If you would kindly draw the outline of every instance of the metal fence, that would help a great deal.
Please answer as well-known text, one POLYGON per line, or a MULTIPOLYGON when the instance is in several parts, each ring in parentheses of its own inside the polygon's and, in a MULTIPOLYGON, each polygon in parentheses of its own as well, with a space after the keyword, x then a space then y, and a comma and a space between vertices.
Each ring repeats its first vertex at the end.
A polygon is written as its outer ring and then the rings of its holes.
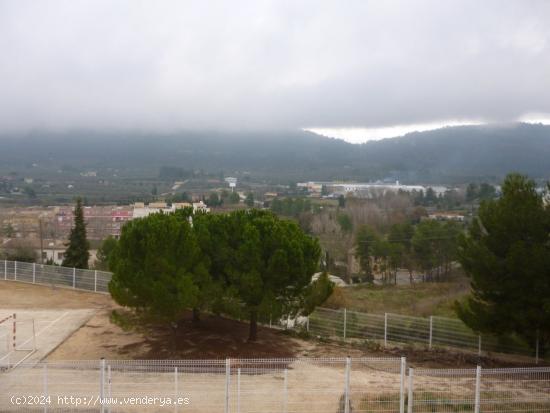
MULTIPOLYGON (((426 318, 393 314, 375 314, 350 311, 345 309, 335 310, 324 308, 318 308, 305 321, 306 327, 311 334, 327 337, 338 337, 345 340, 354 339, 369 339, 382 340, 385 346, 389 342, 422 344, 430 347, 451 347, 476 351, 480 355, 485 352, 509 353, 534 357, 536 364, 539 360, 538 340, 530 345, 516 338, 485 335, 475 333, 459 320, 449 318, 433 316, 426 318)), ((108 292, 108 285, 113 273, 103 271, 79 269, 13 261, 0 260, 0 279, 47 285, 52 285, 102 293, 108 292)))
POLYGON ((507 412, 550 412, 550 368, 483 369, 479 366, 475 369, 409 369, 407 380, 407 413, 418 412, 422 413, 435 412, 484 412, 488 413, 507 412))
POLYGON ((108 285, 113 275, 109 272, 94 270, 87 270, 50 265, 14 261, 0 260, 0 279, 24 282, 36 284, 51 285, 76 289, 103 293, 108 292, 108 285))
MULTIPOLYGON (((93 411, 112 412, 155 411, 232 412, 244 413, 263 412, 391 412, 403 411, 405 400, 405 361, 398 358, 324 358, 320 359, 244 359, 206 360, 92 361, 46 362, 33 365, 24 365, 0 375, 0 385, 4 398, 0 403, 0 410, 26 411, 26 406, 10 406, 11 396, 36 395, 50 398, 54 403, 45 407, 55 411, 63 407, 76 409, 72 406, 62 406, 65 395, 93 400, 106 399, 103 407, 100 402, 93 406, 93 411), (131 398, 149 397, 157 401, 149 405, 120 405, 131 398), (188 405, 160 406, 169 399, 174 400, 188 398, 188 405)), ((82 411, 91 406, 81 406, 82 411)))
POLYGON ((411 343, 424 345, 430 349, 437 347, 451 347, 474 351, 481 355, 488 352, 499 353, 509 353, 534 357, 535 364, 539 362, 538 340, 531 346, 517 338, 507 337, 498 337, 487 335, 477 334, 457 319, 433 316, 426 318, 393 314, 389 313, 379 314, 363 313, 344 309, 336 310, 325 308, 317 308, 308 318, 305 323, 305 327, 310 334, 331 338, 337 338, 345 340, 362 339, 380 340, 386 347, 389 342, 400 343, 411 343))
POLYGON ((314 359, 238 359, 216 360, 146 360, 56 361, 25 365, 0 373, 0 411, 21 411, 62 412, 69 411, 118 412, 201 412, 205 413, 308 412, 312 413, 413 412, 550 412, 550 368, 502 369, 406 369, 406 359, 394 358, 318 358, 314 359), (17 405, 13 403, 26 397, 34 397, 38 405, 17 405))

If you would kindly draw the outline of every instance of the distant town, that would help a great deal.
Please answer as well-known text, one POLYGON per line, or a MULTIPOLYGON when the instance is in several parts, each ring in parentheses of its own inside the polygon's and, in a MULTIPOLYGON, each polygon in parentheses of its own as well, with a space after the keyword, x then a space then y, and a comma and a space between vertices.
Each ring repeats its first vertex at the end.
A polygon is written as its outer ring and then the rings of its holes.
MULTIPOLYGON (((330 210, 343 206, 342 201, 348 198, 350 207, 355 204, 361 209, 378 204, 381 199, 387 199, 401 195, 401 198, 412 199, 419 196, 432 196, 433 200, 444 199, 446 195, 464 193, 464 189, 443 186, 405 185, 398 182, 338 182, 320 181, 300 182, 292 186, 251 186, 247 182, 241 190, 237 177, 226 177, 219 181, 220 187, 213 187, 202 191, 195 189, 189 194, 180 191, 185 189, 186 181, 173 181, 168 192, 155 196, 156 200, 148 202, 136 202, 126 205, 85 205, 83 210, 90 247, 90 266, 95 262, 97 251, 102 241, 109 237, 119 238, 124 224, 132 219, 141 218, 157 212, 169 213, 184 208, 192 208, 194 212, 226 211, 251 206, 270 209, 281 215, 300 220, 306 219, 307 214, 312 214, 314 222, 330 210), (279 206, 288 201, 298 203, 298 199, 311 199, 307 203, 291 211, 279 206), (190 200, 183 203, 179 199, 190 200)), ((33 250, 39 262, 48 262, 59 265, 63 262, 68 236, 73 225, 73 204, 52 206, 8 206, 0 209, 0 228, 2 232, 2 250, 15 251, 19 249, 33 250)), ((427 219, 465 221, 464 211, 438 210, 434 204, 422 213, 427 219)), ((349 242, 342 243, 349 246, 340 255, 345 267, 345 278, 349 280, 350 272, 358 272, 358 266, 349 242)), ((415 202, 409 202, 402 211, 410 210, 415 202)), ((32 178, 24 178, 26 185, 34 184, 32 178)), ((90 172, 85 176, 97 176, 90 172)), ((13 191, 17 193, 18 187, 14 186, 13 191)), ((340 220, 344 213, 338 212, 340 220)), ((310 232, 319 231, 309 227, 310 232)))

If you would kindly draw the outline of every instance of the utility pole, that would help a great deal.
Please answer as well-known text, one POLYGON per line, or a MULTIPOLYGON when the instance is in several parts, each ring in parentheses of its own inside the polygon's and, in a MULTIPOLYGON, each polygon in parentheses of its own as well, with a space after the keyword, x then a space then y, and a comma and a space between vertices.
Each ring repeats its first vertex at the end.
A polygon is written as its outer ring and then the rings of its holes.
POLYGON ((43 260, 44 256, 43 251, 43 236, 42 219, 43 218, 39 217, 39 226, 40 244, 40 260, 41 264, 44 264, 43 260))

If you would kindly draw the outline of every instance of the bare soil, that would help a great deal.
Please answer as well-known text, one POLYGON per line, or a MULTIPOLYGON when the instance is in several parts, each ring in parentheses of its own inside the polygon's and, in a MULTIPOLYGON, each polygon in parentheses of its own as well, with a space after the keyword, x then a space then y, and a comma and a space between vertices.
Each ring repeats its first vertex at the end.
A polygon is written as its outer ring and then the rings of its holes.
POLYGON ((8 281, 0 281, 0 308, 27 309, 54 309, 113 308, 115 304, 109 295, 105 294, 90 293, 66 288, 44 286, 18 282, 8 281))
POLYGON ((264 358, 271 357, 282 358, 295 357, 303 345, 302 341, 276 331, 259 327, 258 340, 252 344, 246 341, 248 330, 247 324, 213 315, 203 315, 199 325, 193 325, 190 313, 176 335, 171 328, 166 326, 145 326, 139 329, 133 328, 127 331, 111 321, 111 311, 101 310, 93 318, 49 356, 49 359, 96 359, 102 357, 114 359, 217 359, 229 357, 236 358, 264 358))
POLYGON ((244 358, 338 357, 346 356, 357 357, 393 357, 406 356, 410 366, 459 368, 472 367, 480 363, 485 367, 497 367, 527 365, 526 361, 514 357, 498 360, 486 357, 478 358, 475 354, 444 350, 429 350, 408 346, 397 346, 384 349, 377 343, 369 342, 344 343, 332 342, 311 338, 306 339, 289 332, 259 327, 257 342, 247 343, 248 324, 214 315, 203 314, 199 325, 193 325, 190 313, 176 335, 169 326, 147 325, 136 328, 124 328, 112 322, 112 311, 124 315, 124 311, 107 295, 75 291, 68 289, 0 281, 0 308, 43 309, 96 309, 95 315, 47 357, 51 360, 78 360, 106 358, 115 359, 199 359, 244 358))

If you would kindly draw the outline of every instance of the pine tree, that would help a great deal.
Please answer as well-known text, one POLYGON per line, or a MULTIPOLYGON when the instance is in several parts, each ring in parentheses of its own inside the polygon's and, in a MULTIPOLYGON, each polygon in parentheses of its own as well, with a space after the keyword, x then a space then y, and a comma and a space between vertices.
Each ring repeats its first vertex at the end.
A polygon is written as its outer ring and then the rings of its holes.
POLYGON ((534 182, 526 177, 518 174, 511 174, 506 179, 502 188, 502 196, 497 200, 482 201, 478 216, 473 222, 466 237, 460 238, 459 261, 471 280, 472 294, 466 301, 458 304, 458 315, 468 325, 477 331, 499 334, 513 333, 517 335, 533 346, 538 337, 541 352, 550 345, 550 208, 545 205, 542 195, 538 193, 534 182))
POLYGON ((360 267, 365 281, 372 282, 374 278, 371 258, 374 254, 375 247, 379 242, 379 238, 372 228, 365 226, 359 228, 356 236, 355 245, 356 247, 355 252, 355 256, 359 261, 360 267))
POLYGON ((246 205, 250 208, 254 207, 254 196, 252 192, 249 192, 246 197, 245 202, 246 205))
POLYGON ((86 237, 86 226, 84 220, 82 202, 81 198, 77 198, 74 213, 74 225, 70 232, 69 241, 66 245, 65 257, 62 265, 64 266, 84 269, 88 269, 89 251, 89 243, 86 237))

